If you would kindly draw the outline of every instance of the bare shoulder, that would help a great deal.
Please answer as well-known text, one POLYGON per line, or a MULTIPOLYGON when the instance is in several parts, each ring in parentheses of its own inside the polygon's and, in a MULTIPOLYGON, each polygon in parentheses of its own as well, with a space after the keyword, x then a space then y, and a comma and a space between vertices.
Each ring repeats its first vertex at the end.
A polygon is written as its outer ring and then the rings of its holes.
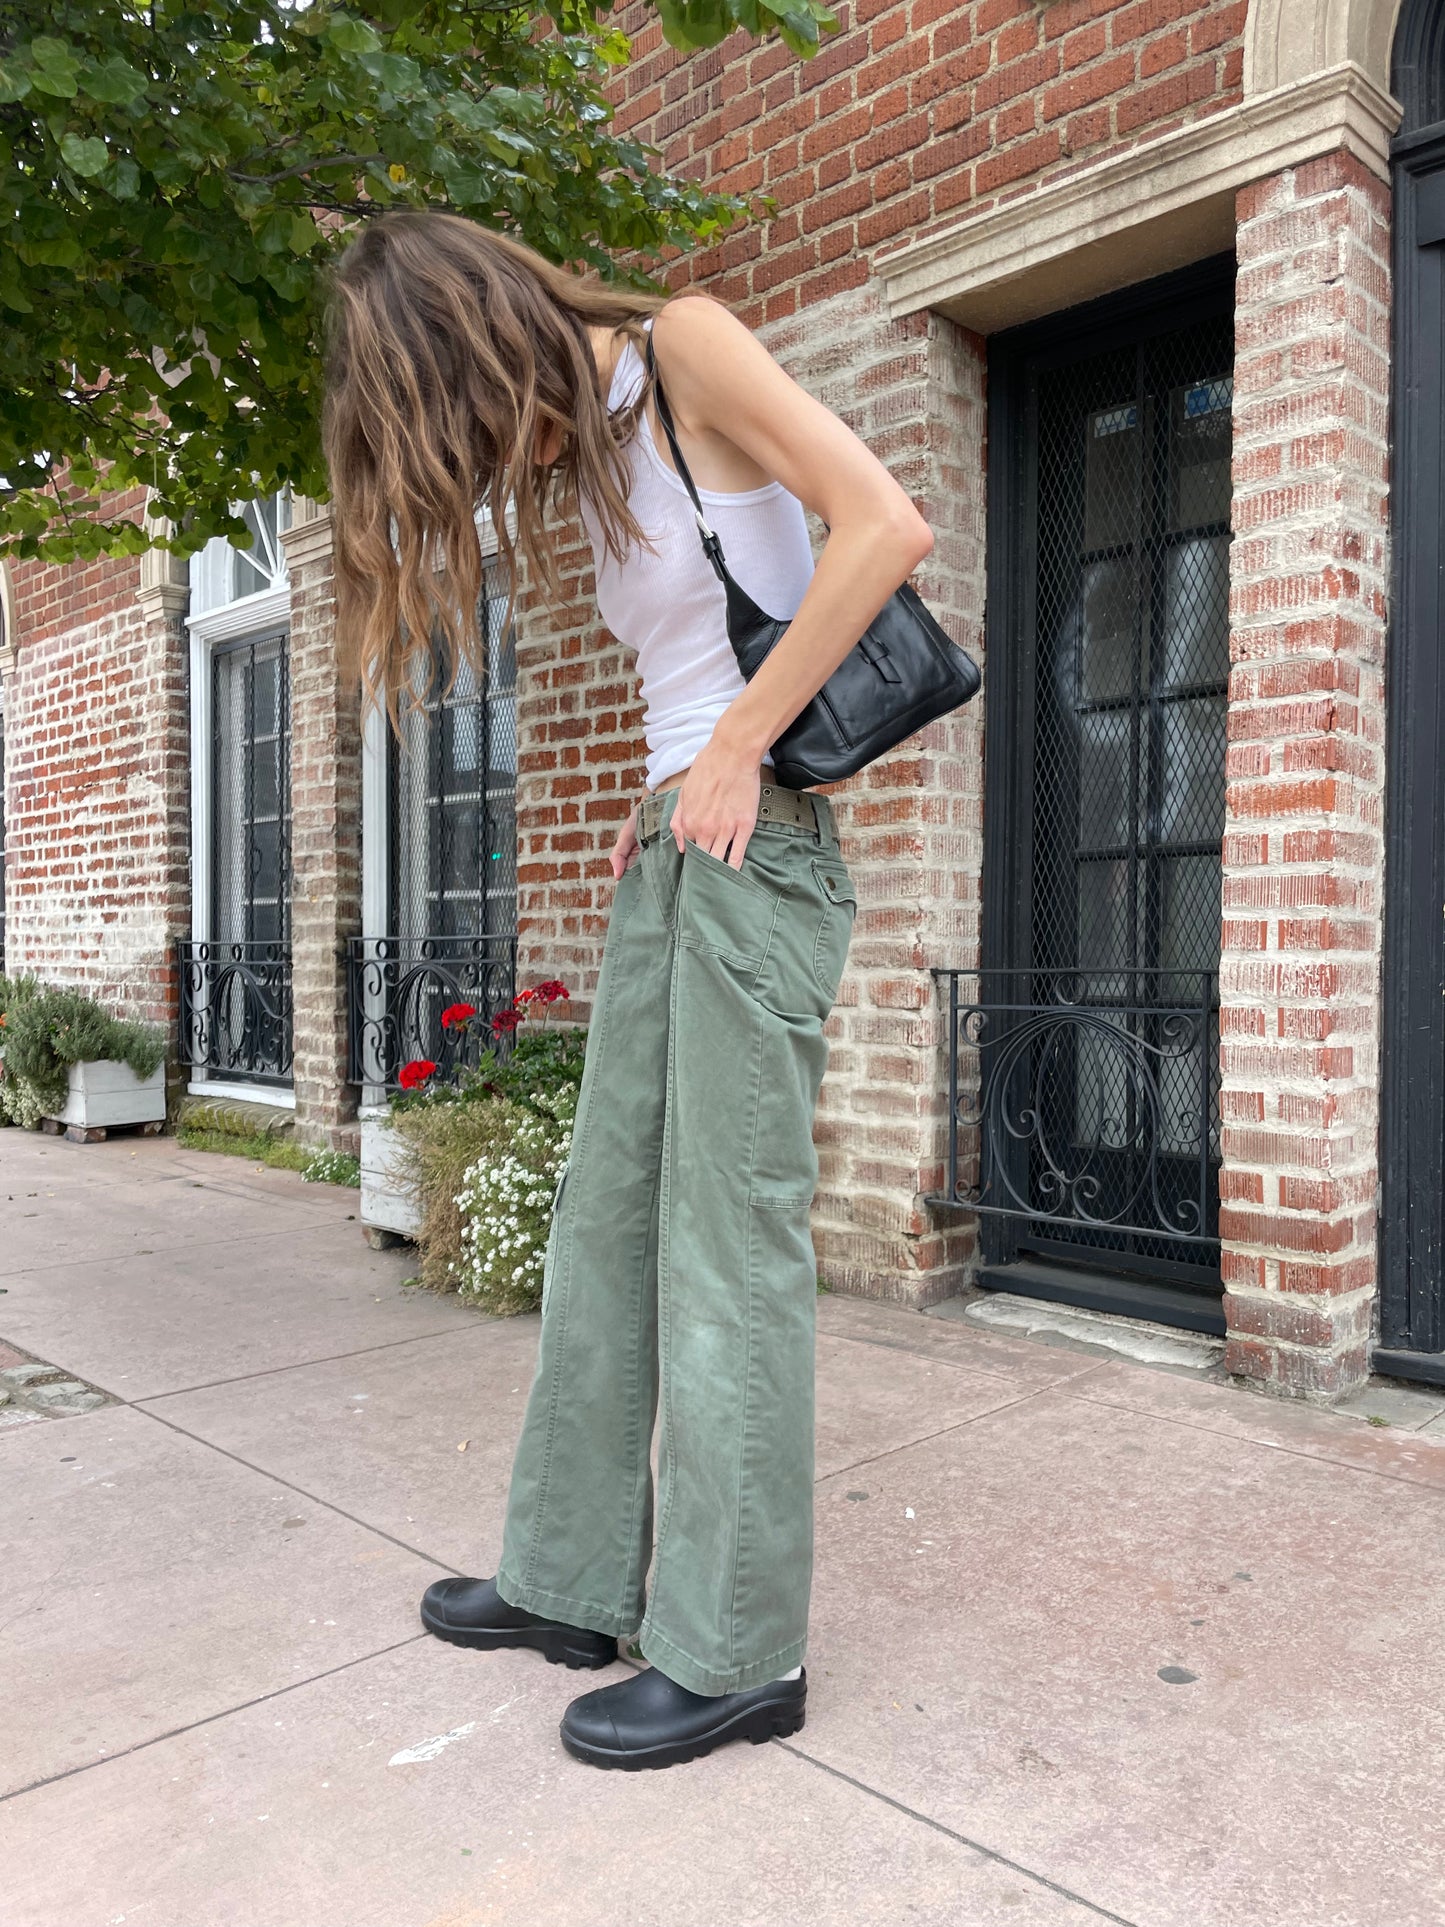
POLYGON ((654 317, 653 330, 659 354, 687 377, 703 376, 716 370, 720 361, 725 366, 741 360, 754 364, 772 359, 754 335, 729 309, 704 292, 676 297, 654 317))

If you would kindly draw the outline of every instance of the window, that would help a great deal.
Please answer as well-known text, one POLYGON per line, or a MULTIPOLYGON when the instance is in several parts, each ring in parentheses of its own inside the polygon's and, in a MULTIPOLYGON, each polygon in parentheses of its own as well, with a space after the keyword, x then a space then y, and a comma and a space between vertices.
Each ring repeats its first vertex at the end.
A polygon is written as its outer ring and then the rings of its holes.
POLYGON ((243 505, 250 538, 243 544, 213 539, 191 564, 192 937, 181 946, 181 1036, 195 1085, 249 1083, 285 1089, 291 1071, 289 587, 280 536, 290 523, 290 499, 285 493, 243 505))
POLYGON ((285 633, 216 646, 212 656, 212 935, 217 941, 273 944, 288 941, 290 932, 289 697, 285 633))
POLYGON ((503 625, 508 594, 496 566, 486 569, 480 618, 485 645, 485 668, 462 664, 449 692, 440 695, 441 676, 427 701, 404 716, 399 741, 378 710, 368 717, 363 772, 364 935, 350 946, 350 1077, 375 1095, 394 1082, 401 1066, 416 1057, 433 1060, 446 1076, 457 1057, 457 1038, 440 1025, 442 1011, 460 1001, 488 1014, 509 1001, 515 987, 517 900, 516 823, 516 636, 503 625))
POLYGON ((238 508, 250 531, 249 543, 241 547, 224 538, 216 537, 191 559, 191 616, 207 614, 259 594, 274 592, 287 586, 287 574, 280 536, 291 525, 291 500, 288 490, 242 505, 238 508))
POLYGON ((449 693, 404 716, 401 739, 390 738, 389 888, 392 930, 408 936, 472 936, 510 934, 516 925, 516 679, 515 636, 502 630, 507 596, 496 569, 488 569, 480 619, 488 658, 483 672, 463 663, 449 693))

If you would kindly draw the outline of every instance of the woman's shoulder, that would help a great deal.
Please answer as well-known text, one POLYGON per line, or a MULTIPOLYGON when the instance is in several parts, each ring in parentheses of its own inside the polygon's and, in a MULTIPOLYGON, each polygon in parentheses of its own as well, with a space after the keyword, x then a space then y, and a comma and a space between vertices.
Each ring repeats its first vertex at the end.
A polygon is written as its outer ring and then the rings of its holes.
POLYGON ((672 297, 650 320, 649 324, 659 352, 666 352, 670 344, 683 353, 705 355, 719 348, 747 343, 758 349, 756 338, 726 306, 704 290, 690 290, 672 297))

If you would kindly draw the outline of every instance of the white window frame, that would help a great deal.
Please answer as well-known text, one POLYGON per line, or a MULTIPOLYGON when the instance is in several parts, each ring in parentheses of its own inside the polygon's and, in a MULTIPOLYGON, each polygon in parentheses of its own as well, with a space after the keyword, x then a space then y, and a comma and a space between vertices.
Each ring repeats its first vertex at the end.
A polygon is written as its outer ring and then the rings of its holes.
MULTIPOLYGON (((213 656, 216 646, 291 628, 291 588, 283 550, 278 541, 279 572, 272 586, 188 615, 190 698, 191 938, 196 943, 212 941, 214 902, 212 793, 214 738, 213 656)), ((295 1089, 193 1078, 187 1086, 190 1095, 266 1104, 275 1108, 295 1110, 295 1089)), ((192 595, 197 576, 216 551, 212 543, 192 558, 192 595)))

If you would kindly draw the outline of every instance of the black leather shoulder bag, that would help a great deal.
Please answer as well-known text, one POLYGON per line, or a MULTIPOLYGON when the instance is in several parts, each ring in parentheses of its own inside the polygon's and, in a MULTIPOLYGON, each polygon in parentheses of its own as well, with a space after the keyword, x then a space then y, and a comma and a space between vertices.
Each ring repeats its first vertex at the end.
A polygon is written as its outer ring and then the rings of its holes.
MULTIPOLYGON (((932 721, 970 700, 980 688, 980 671, 969 655, 949 638, 910 585, 898 588, 821 688, 773 744, 770 759, 781 783, 800 788, 848 778, 932 721)), ((696 486, 679 447, 670 408, 663 392, 650 333, 645 354, 658 412, 678 475, 692 500, 702 548, 725 589, 728 637, 745 681, 751 679, 792 620, 765 613, 729 574, 719 537, 707 523, 696 486)))

